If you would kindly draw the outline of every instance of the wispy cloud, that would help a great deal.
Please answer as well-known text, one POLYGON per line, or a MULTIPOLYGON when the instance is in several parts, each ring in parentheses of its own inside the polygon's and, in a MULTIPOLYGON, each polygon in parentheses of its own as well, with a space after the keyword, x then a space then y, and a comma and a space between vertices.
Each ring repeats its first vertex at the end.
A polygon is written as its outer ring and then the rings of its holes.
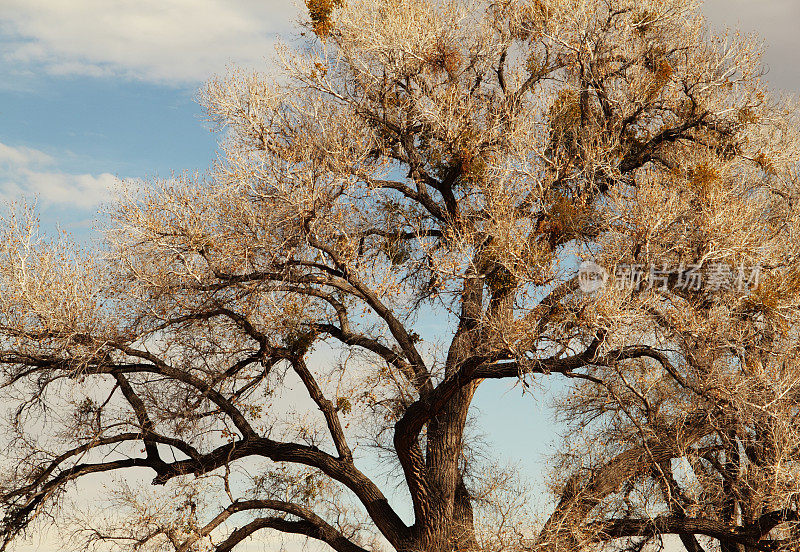
POLYGON ((263 66, 264 60, 272 55, 277 35, 289 29, 298 12, 297 5, 291 0, 124 0, 111 2, 107 0, 3 0, 0 15, 0 45, 4 51, 2 63, 16 68, 36 66, 53 75, 121 76, 168 84, 189 84, 204 80, 214 73, 224 72, 226 65, 263 66))
POLYGON ((0 142, 0 199, 7 202, 25 198, 37 198, 45 204, 54 204, 85 209, 90 209, 109 199, 120 179, 106 172, 98 175, 84 174, 74 174, 58 171, 58 164, 56 159, 44 152, 31 148, 10 146, 0 142))
POLYGON ((50 155, 35 149, 24 147, 13 147, 0 143, 0 166, 5 165, 12 166, 25 167, 31 165, 45 165, 53 163, 54 159, 50 155))

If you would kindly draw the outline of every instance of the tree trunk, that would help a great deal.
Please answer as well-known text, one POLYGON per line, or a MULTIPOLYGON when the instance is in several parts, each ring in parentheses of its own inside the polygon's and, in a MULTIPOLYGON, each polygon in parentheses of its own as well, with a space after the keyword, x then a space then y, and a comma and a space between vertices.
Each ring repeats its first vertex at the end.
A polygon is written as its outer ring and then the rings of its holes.
MULTIPOLYGON (((464 482, 461 463, 463 452, 463 435, 471 402, 479 382, 473 382, 460 390, 428 425, 426 465, 431 489, 431 510, 433 514, 426 527, 420 543, 425 551, 433 552, 459 550, 477 550, 473 521, 473 512, 469 493, 464 482)), ((464 284, 461 319, 449 351, 445 369, 445 378, 450 377, 460 368, 460 363, 474 353, 477 323, 481 313, 483 293, 483 281, 479 278, 469 278, 464 284)))

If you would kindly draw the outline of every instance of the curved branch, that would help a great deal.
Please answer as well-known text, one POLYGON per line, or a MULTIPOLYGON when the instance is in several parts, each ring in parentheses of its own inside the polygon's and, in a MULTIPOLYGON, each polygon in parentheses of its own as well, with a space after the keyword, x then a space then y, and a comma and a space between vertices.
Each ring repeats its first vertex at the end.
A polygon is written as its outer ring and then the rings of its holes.
POLYGON ((754 527, 732 527, 728 524, 716 520, 699 518, 689 518, 670 516, 660 516, 652 519, 627 519, 599 522, 590 526, 590 531, 595 532, 599 540, 610 540, 620 538, 658 534, 695 535, 701 535, 713 538, 723 542, 745 545, 749 548, 768 552, 777 549, 778 541, 768 540, 762 540, 765 533, 754 527))
POLYGON ((552 374, 557 373, 569 377, 592 377, 575 373, 574 370, 593 365, 603 365, 646 356, 652 356, 653 351, 650 347, 634 346, 613 350, 598 356, 601 339, 595 339, 583 352, 567 357, 553 357, 546 359, 528 361, 523 365, 516 361, 497 363, 492 363, 493 359, 486 357, 473 357, 465 361, 456 373, 440 384, 431 392, 408 407, 403 415, 395 425, 394 445, 408 484, 415 491, 412 496, 419 515, 423 515, 426 510, 425 502, 428 492, 423 468, 425 464, 418 442, 418 437, 425 424, 440 412, 459 390, 475 380, 488 379, 517 378, 526 373, 552 374))
POLYGON ((337 267, 345 276, 350 285, 357 289, 361 297, 386 324, 390 332, 407 358, 415 376, 412 382, 423 394, 432 388, 429 374, 426 368, 425 363, 408 331, 395 315, 378 297, 373 290, 369 289, 357 276, 347 269, 346 265, 339 258, 335 251, 318 240, 311 229, 307 228, 308 240, 311 245, 329 256, 337 267))
POLYGON ((545 524, 539 536, 540 543, 548 543, 550 549, 558 549, 561 545, 574 546, 578 543, 577 530, 594 508, 606 497, 619 490, 622 485, 638 474, 646 472, 655 464, 663 463, 685 454, 685 448, 705 436, 709 431, 705 416, 701 413, 694 416, 690 416, 675 426, 672 431, 663 431, 659 437, 636 447, 627 450, 619 454, 602 466, 594 470, 591 478, 581 486, 574 480, 567 485, 555 510, 545 524))
MULTIPOLYGON (((149 370, 143 370, 168 376, 192 386, 200 391, 219 407, 231 420, 244 437, 255 437, 256 433, 239 409, 227 398, 204 381, 185 371, 176 369, 148 351, 139 350, 121 343, 110 343, 111 346, 132 357, 142 359, 152 363, 153 367, 149 370)), ((107 370, 110 374, 115 371, 112 366, 107 370)))
POLYGON ((370 351, 380 356, 388 363, 394 366, 404 374, 410 381, 414 381, 415 375, 411 367, 404 359, 401 355, 378 341, 364 335, 345 331, 331 324, 315 324, 311 327, 321 332, 329 335, 347 345, 358 346, 370 351))
POLYGON ((302 535, 322 541, 338 552, 369 552, 350 541, 334 530, 334 533, 327 531, 325 527, 320 527, 307 520, 293 521, 275 517, 258 518, 244 526, 233 531, 227 539, 216 546, 215 552, 230 552, 237 545, 257 531, 263 529, 274 529, 281 532, 302 535))
POLYGON ((368 552, 348 539, 323 519, 306 508, 296 504, 277 500, 249 500, 234 502, 226 508, 192 537, 188 539, 178 547, 177 552, 186 552, 199 539, 206 536, 232 515, 239 512, 254 510, 272 510, 287 513, 300 518, 303 522, 294 522, 278 518, 259 518, 240 529, 236 529, 217 547, 217 551, 230 550, 257 530, 264 528, 274 528, 285 532, 301 534, 327 543, 335 550, 342 552, 368 552), (263 520, 273 520, 270 524, 265 525, 263 520), (286 523, 271 523, 280 520, 286 523))
POLYGON ((321 389, 302 358, 297 358, 292 360, 291 364, 305 386, 310 396, 323 413, 328 429, 341 460, 352 463, 352 453, 347 443, 338 414, 334 405, 330 400, 325 397, 321 389))

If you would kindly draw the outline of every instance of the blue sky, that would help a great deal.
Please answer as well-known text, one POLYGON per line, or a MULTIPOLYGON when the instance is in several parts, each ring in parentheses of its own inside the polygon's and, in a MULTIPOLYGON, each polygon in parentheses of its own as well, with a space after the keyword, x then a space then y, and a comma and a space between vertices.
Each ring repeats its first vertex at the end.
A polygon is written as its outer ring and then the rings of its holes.
MULTIPOLYGON (((209 131, 194 100, 197 89, 212 75, 235 65, 270 70, 276 66, 271 60, 278 37, 290 40, 298 35, 295 24, 300 12, 297 3, 265 0, 0 0, 0 199, 6 201, 37 196, 45 225, 58 223, 83 237, 98 205, 108 197, 106 189, 117 178, 169 177, 172 172, 204 170, 214 158, 216 136, 209 131)), ((770 68, 768 79, 780 88, 800 90, 800 64, 796 59, 800 38, 795 30, 800 18, 800 3, 795 0, 709 0, 704 8, 714 24, 727 24, 761 32, 768 44, 766 60, 770 68)))
POLYGON ((97 208, 108 197, 107 188, 117 178, 168 177, 172 172, 204 170, 213 158, 217 137, 208 131, 194 98, 198 87, 212 74, 225 72, 230 65, 267 68, 279 34, 291 38, 298 10, 292 3, 248 0, 165 0, 0 0, 0 199, 7 201, 37 196, 45 227, 58 223, 82 237, 97 208))
MULTIPOLYGON (((291 1, 253 0, 0 0, 0 201, 10 201, 37 196, 44 227, 62 226, 82 241, 91 237, 90 224, 99 205, 108 198, 107 188, 118 178, 167 177, 173 172, 205 170, 213 160, 217 137, 210 132, 194 99, 197 89, 212 75, 234 65, 271 70, 275 64, 269 61, 279 36, 291 41, 300 9, 291 1)), ((739 25, 746 31, 758 31, 767 41, 768 78, 775 86, 795 92, 800 91, 800 32, 800 2, 796 0, 709 0, 704 9, 715 25, 739 25)), ((519 388, 509 390, 507 383, 486 383, 476 400, 485 417, 481 428, 509 459, 519 459, 524 472, 533 475, 538 471, 539 457, 554 434, 544 405, 523 397, 519 388), (530 427, 529 439, 519 439, 518 422, 530 427)))

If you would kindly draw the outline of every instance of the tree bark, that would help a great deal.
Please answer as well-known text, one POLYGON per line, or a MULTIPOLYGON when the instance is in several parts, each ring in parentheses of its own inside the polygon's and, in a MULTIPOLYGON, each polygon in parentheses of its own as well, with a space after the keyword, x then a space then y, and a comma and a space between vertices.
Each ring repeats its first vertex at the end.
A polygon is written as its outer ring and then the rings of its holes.
MULTIPOLYGON (((431 491, 431 518, 425 523, 420 544, 427 550, 434 552, 449 550, 475 550, 477 546, 473 522, 473 513, 470 496, 465 484, 461 463, 463 452, 463 436, 470 405, 479 382, 473 381, 461 388, 436 417, 428 423, 426 465, 431 491)), ((450 347, 445 367, 445 379, 458 371, 462 362, 474 354, 478 321, 481 314, 483 294, 483 282, 479 277, 472 277, 465 280, 462 298, 462 310, 460 322, 450 347)))

